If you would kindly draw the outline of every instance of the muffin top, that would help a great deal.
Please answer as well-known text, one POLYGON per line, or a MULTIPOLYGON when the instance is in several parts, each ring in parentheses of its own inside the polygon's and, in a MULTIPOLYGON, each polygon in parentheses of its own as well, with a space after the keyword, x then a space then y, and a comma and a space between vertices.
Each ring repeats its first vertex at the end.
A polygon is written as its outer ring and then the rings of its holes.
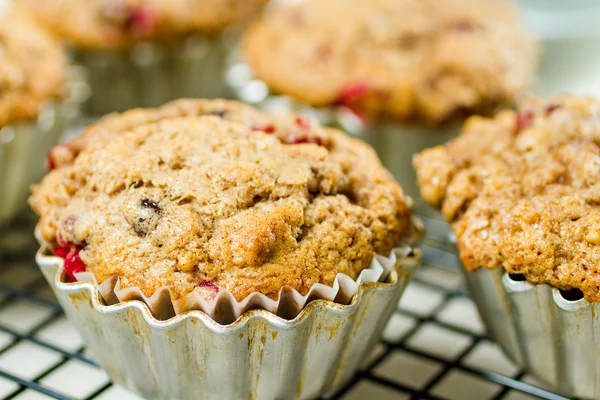
POLYGON ((34 120, 39 116, 41 106, 47 101, 61 97, 65 94, 65 84, 67 72, 67 65, 66 58, 58 41, 29 19, 19 14, 14 13, 0 17, 0 128, 11 123, 34 120))
POLYGON ((268 0, 93 0, 16 0, 21 6, 32 12, 59 34, 78 46, 95 50, 112 50, 126 48, 141 40, 164 40, 192 33, 212 34, 242 24, 263 7, 268 0))
POLYGON ((481 267, 493 268, 501 266, 510 273, 524 274, 531 283, 545 283, 563 290, 580 289, 588 301, 600 301, 600 102, 592 99, 563 96, 547 99, 530 99, 522 103, 517 112, 504 110, 491 119, 473 117, 467 121, 460 136, 446 145, 424 151, 414 159, 422 195, 431 204, 440 208, 451 223, 457 238, 460 256, 465 267, 471 271, 481 267))
POLYGON ((356 278, 363 269, 369 267, 375 253, 387 255, 410 230, 410 210, 401 188, 381 165, 372 148, 335 130, 326 128, 299 116, 266 114, 243 104, 221 100, 181 100, 157 109, 137 110, 109 116, 87 130, 77 142, 61 147, 57 154, 71 156, 54 160, 55 167, 35 189, 29 203, 41 217, 38 225, 42 238, 54 247, 56 254, 66 257, 65 270, 88 268, 100 282, 113 275, 118 276, 123 287, 138 287, 148 296, 161 286, 169 287, 175 300, 195 290, 206 296, 206 289, 228 289, 239 300, 256 291, 276 299, 282 286, 290 286, 305 295, 315 283, 332 284, 338 272, 356 278))
POLYGON ((513 6, 503 1, 485 0, 310 0, 297 4, 275 7, 249 29, 244 38, 245 55, 256 76, 267 83, 272 90, 315 106, 342 105, 370 119, 388 117, 434 123, 440 123, 468 111, 486 111, 502 103, 512 102, 517 94, 529 85, 535 68, 536 45, 524 28, 513 6))

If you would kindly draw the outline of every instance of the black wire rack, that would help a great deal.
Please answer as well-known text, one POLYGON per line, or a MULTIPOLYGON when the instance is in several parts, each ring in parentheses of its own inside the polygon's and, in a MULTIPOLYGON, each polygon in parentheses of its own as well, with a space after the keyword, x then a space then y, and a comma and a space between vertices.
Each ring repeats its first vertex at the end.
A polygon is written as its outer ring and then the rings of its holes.
MULTIPOLYGON (((511 400, 540 399, 557 400, 566 398, 544 389, 505 357, 486 335, 460 279, 455 251, 445 224, 436 218, 423 217, 428 234, 423 246, 424 264, 409 287, 384 333, 383 338, 354 379, 335 398, 353 400, 371 397, 383 400, 404 399, 504 399, 511 400)), ((32 400, 49 398, 72 399, 129 400, 137 397, 114 385, 86 351, 83 343, 65 317, 33 259, 37 245, 31 240, 31 221, 26 221, 0 238, 0 399, 32 400)))

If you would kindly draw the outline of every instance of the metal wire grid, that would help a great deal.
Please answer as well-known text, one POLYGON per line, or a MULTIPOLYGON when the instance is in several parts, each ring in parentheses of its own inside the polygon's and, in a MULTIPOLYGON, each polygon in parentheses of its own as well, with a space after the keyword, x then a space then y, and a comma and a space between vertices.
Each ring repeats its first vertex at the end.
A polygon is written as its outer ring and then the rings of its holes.
MULTIPOLYGON (((447 283, 459 281, 454 248, 444 224, 435 218, 423 217, 428 229, 428 235, 423 246, 424 266, 416 276, 414 285, 424 288, 440 300, 429 312, 421 313, 400 305, 392 318, 413 321, 396 339, 386 335, 355 379, 335 397, 342 399, 360 399, 366 395, 377 398, 396 399, 440 399, 467 398, 458 391, 443 392, 448 380, 456 374, 467 378, 468 382, 455 382, 459 385, 468 385, 471 379, 493 385, 493 390, 486 396, 476 392, 469 395, 474 399, 526 399, 536 398, 557 400, 566 398, 523 381, 525 375, 521 370, 507 376, 470 365, 466 361, 481 344, 491 345, 487 336, 482 332, 447 322, 444 312, 453 301, 467 301, 468 297, 461 285, 455 286, 447 283), (427 326, 466 338, 466 345, 455 354, 447 357, 410 344, 412 340, 423 333, 427 326), (416 382, 397 380, 409 369, 419 370, 417 366, 399 370, 385 366, 399 354, 422 363, 435 365, 434 371, 416 382), (389 372, 381 374, 386 367, 389 372)), ((21 400, 49 398, 62 399, 122 399, 127 394, 112 385, 89 355, 85 353, 83 344, 77 344, 74 349, 57 344, 46 335, 39 334, 65 318, 33 260, 36 244, 31 242, 28 250, 15 254, 0 246, 0 376, 6 388, 0 383, 0 398, 21 400), (80 368, 96 371, 96 377, 101 376, 85 393, 66 395, 59 381, 51 377, 71 363, 75 363, 80 368), (9 357, 8 363, 2 361, 5 356, 24 346, 28 348, 39 349, 54 357, 49 365, 31 375, 11 371, 16 356, 9 357), (11 320, 22 311, 24 314, 29 306, 43 315, 33 323, 28 317, 24 327, 11 320), (12 309, 8 316, 2 314, 8 309, 12 309)), ((30 224, 22 232, 18 232, 3 241, 11 244, 30 236, 30 224)), ((51 334, 61 336, 64 329, 52 330, 51 334)), ((36 360, 25 360, 27 365, 35 365, 36 360)))

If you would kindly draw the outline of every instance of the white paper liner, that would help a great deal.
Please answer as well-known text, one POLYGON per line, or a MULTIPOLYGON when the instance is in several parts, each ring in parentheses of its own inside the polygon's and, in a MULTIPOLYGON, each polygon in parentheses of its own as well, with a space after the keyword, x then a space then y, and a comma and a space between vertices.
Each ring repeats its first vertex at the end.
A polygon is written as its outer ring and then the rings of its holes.
POLYGON ((388 257, 376 255, 368 268, 364 269, 355 280, 347 275, 338 273, 331 287, 320 283, 314 285, 304 297, 296 289, 286 286, 279 291, 279 300, 274 300, 261 293, 256 292, 249 295, 241 301, 236 300, 230 291, 222 289, 210 300, 205 299, 201 294, 198 289, 177 300, 173 300, 170 291, 167 287, 159 287, 151 297, 146 297, 138 287, 120 288, 120 278, 114 276, 110 277, 99 284, 92 272, 84 272, 75 274, 77 282, 91 282, 99 291, 107 305, 113 305, 124 301, 139 300, 146 304, 157 319, 164 320, 191 310, 201 310, 219 323, 226 324, 234 321, 245 312, 254 309, 263 309, 285 319, 294 319, 311 300, 328 300, 344 305, 349 304, 352 298, 357 292, 360 285, 367 282, 384 282, 392 270, 414 253, 411 247, 398 247, 393 250, 388 257))

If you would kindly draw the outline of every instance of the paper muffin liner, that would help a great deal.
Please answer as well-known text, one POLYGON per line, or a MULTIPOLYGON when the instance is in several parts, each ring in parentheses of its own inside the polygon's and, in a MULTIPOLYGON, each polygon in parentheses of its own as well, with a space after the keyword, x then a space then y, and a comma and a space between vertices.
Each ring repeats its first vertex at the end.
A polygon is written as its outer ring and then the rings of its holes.
MULTIPOLYGON (((17 123, 0 128, 0 229, 4 228, 17 216, 27 208, 27 199, 30 193, 30 185, 40 180, 45 172, 47 155, 51 148, 59 142, 62 135, 77 115, 79 107, 80 98, 76 93, 72 93, 67 99, 61 102, 55 101, 44 104, 37 119, 33 121, 17 123)), ((80 79, 75 70, 71 73, 71 91, 76 92, 80 79)))
POLYGON ((175 99, 184 97, 199 98, 231 97, 225 78, 225 73, 230 51, 234 47, 237 35, 233 33, 224 33, 214 37, 208 37, 193 35, 180 42, 163 44, 143 42, 124 52, 117 52, 82 50, 74 50, 74 60, 87 71, 87 80, 91 96, 83 109, 88 115, 99 116, 116 111, 120 112, 137 107, 156 107, 175 99))
POLYGON ((473 272, 464 271, 467 284, 484 323, 490 335, 511 359, 550 388, 569 397, 592 399, 600 399, 600 304, 589 302, 582 298, 574 300, 562 291, 545 284, 534 285, 524 280, 519 280, 521 276, 512 276, 500 268, 491 269, 481 268, 473 272))
MULTIPOLYGON (((36 258, 37 262, 69 318, 74 324, 99 362, 115 382, 126 387, 147 399, 309 399, 333 395, 349 381, 378 340, 404 289, 420 263, 420 252, 408 246, 395 249, 389 257, 377 257, 373 264, 378 264, 378 279, 371 281, 364 277, 354 290, 348 305, 335 302, 339 292, 351 293, 340 283, 333 300, 316 298, 319 292, 314 288, 299 314, 292 319, 281 317, 255 303, 230 324, 222 326, 206 312, 195 310, 180 313, 167 320, 156 319, 148 305, 141 301, 123 301, 109 306, 93 282, 66 283, 62 280, 64 273, 60 257, 47 256, 47 248, 43 245, 36 258)), ((229 308, 239 307, 239 303, 223 297, 229 308)), ((298 299, 291 297, 279 303, 298 299)))
POLYGON ((375 123, 367 123, 345 107, 336 106, 315 108, 299 102, 288 96, 282 96, 271 94, 266 83, 253 78, 252 68, 243 63, 238 63, 231 66, 228 73, 228 82, 234 95, 238 99, 264 109, 275 111, 292 111, 311 116, 324 125, 340 128, 354 137, 364 141, 374 148, 383 164, 394 176, 401 185, 405 193, 413 199, 417 208, 421 209, 426 205, 422 199, 416 182, 417 178, 412 163, 413 155, 427 148, 442 144, 457 136, 460 132, 460 123, 454 123, 446 126, 434 127, 416 123, 387 122, 375 123))

